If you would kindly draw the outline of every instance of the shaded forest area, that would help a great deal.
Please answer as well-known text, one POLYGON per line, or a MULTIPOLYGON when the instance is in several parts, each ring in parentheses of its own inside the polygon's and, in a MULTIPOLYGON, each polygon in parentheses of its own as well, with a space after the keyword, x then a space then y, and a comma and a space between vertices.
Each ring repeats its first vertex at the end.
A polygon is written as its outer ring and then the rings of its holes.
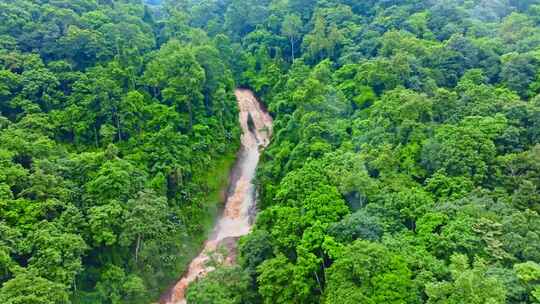
POLYGON ((265 102, 274 119, 274 138, 263 154, 256 180, 260 190, 259 213, 253 232, 241 240, 238 266, 221 267, 188 289, 188 303, 250 304, 255 303, 431 303, 540 303, 540 3, 535 0, 362 0, 197 0, 167 1, 150 7, 137 1, 77 0, 9 0, 0 2, 0 281, 1 303, 148 303, 182 272, 204 237, 216 207, 206 199, 220 186, 215 174, 225 171, 238 146, 237 111, 232 89, 238 85, 251 87, 265 102))

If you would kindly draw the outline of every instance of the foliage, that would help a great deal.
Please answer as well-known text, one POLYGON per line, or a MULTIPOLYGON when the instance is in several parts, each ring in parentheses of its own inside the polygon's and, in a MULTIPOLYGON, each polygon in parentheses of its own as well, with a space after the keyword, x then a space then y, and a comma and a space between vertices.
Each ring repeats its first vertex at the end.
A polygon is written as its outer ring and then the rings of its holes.
POLYGON ((237 266, 229 268, 223 267, 211 272, 205 277, 191 286, 190 287, 186 298, 188 302, 196 304, 201 303, 208 303, 206 304, 216 303, 239 304, 246 303, 247 294, 249 293, 250 281, 249 276, 241 269, 237 266))
POLYGON ((221 269, 194 285, 188 296, 194 302, 267 303, 534 303, 539 301, 540 225, 540 56, 540 8, 536 1, 396 1, 308 0, 152 1, 150 6, 136 1, 42 1, 14 0, 0 3, 0 285, 0 299, 7 303, 147 303, 183 271, 208 231, 209 219, 216 211, 212 193, 220 186, 224 160, 230 160, 238 145, 237 109, 233 94, 234 84, 251 88, 261 97, 274 119, 273 141, 263 153, 255 181, 259 190, 259 213, 252 233, 239 241, 239 267, 221 269))
POLYGON ((215 213, 218 193, 225 172, 238 144, 237 110, 233 93, 234 83, 229 64, 222 59, 215 43, 187 25, 174 37, 163 37, 157 13, 140 1, 34 1, 18 0, 0 3, 0 36, 5 43, 0 44, 0 265, 1 302, 8 303, 145 303, 153 299, 181 273, 201 242, 215 213))
POLYGON ((273 141, 263 154, 256 181, 260 192, 260 212, 253 232, 242 240, 240 264, 250 275, 262 303, 383 303, 535 303, 536 281, 531 274, 539 258, 536 253, 539 233, 537 157, 538 153, 538 49, 540 38, 537 7, 510 1, 331 1, 271 1, 259 14, 264 17, 257 27, 244 27, 231 39, 246 49, 248 66, 240 81, 255 90, 266 103, 275 120, 273 141))

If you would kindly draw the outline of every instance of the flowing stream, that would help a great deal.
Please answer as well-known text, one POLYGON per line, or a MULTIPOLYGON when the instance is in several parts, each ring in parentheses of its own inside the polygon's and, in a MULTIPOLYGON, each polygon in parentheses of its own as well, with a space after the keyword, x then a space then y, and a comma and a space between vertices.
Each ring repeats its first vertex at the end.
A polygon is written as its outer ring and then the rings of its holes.
POLYGON ((190 283, 203 276, 214 269, 206 264, 212 252, 219 248, 224 248, 226 252, 224 262, 228 264, 234 263, 236 251, 236 243, 239 237, 245 235, 250 231, 256 203, 256 192, 252 181, 254 177, 261 150, 268 145, 272 131, 272 118, 263 108, 250 90, 242 89, 237 89, 235 93, 239 107, 239 122, 242 130, 241 141, 241 146, 236 164, 231 174, 231 182, 223 213, 200 254, 191 262, 187 271, 171 290, 161 298, 160 304, 186 304, 185 293, 190 283))

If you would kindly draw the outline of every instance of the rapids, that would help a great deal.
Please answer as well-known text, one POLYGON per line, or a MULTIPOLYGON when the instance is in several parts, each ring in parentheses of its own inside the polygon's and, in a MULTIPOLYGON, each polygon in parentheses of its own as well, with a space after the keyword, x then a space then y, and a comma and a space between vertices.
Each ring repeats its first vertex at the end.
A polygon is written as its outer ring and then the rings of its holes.
POLYGON ((218 248, 225 248, 226 252, 225 263, 231 264, 235 262, 236 242, 238 238, 249 233, 252 223, 256 202, 256 190, 253 182, 261 150, 269 144, 272 133, 272 118, 264 109, 250 90, 242 89, 237 89, 235 93, 239 108, 239 122, 242 130, 240 150, 238 154, 238 158, 231 174, 232 179, 222 215, 217 222, 211 235, 205 243, 203 249, 197 257, 192 260, 187 270, 180 280, 160 300, 160 304, 186 304, 185 294, 189 284, 214 269, 205 263, 210 259, 210 254, 218 248))

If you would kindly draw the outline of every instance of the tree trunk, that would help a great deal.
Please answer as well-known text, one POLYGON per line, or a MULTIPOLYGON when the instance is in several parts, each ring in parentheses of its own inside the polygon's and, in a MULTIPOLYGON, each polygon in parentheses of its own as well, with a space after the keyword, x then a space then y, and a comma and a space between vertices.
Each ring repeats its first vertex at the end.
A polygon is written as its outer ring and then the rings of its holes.
POLYGON ((187 105, 189 116, 189 131, 193 130, 192 129, 193 124, 193 120, 192 105, 190 100, 189 102, 188 100, 187 105))
POLYGON ((295 61, 294 54, 294 41, 291 37, 290 41, 291 43, 291 54, 292 62, 294 65, 294 59, 295 61))
POLYGON ((317 282, 319 286, 319 288, 322 294, 323 291, 323 288, 318 275, 316 271, 314 271, 314 274, 317 282))
POLYGON ((129 75, 130 73, 131 87, 132 85, 131 89, 135 89, 136 85, 135 78, 135 71, 132 70, 134 69, 129 69, 130 72, 129 75))
POLYGON ((99 134, 98 136, 97 126, 94 124, 95 140, 96 147, 99 148, 99 136, 98 138, 99 134))
MULTIPOLYGON (((120 123, 119 111, 118 110, 116 107, 113 107, 112 111, 111 116, 112 123, 116 125, 117 130, 117 134, 118 142, 121 142, 120 123)), ((114 143, 114 139, 113 137, 113 141, 114 143)))
POLYGON ((137 238, 137 240, 135 252, 135 261, 137 264, 138 260, 138 256, 140 248, 141 240, 141 235, 139 234, 137 238))
POLYGON ((118 139, 120 143, 122 140, 121 132, 121 128, 119 115, 117 112, 115 116, 116 117, 116 121, 118 134, 118 139))

